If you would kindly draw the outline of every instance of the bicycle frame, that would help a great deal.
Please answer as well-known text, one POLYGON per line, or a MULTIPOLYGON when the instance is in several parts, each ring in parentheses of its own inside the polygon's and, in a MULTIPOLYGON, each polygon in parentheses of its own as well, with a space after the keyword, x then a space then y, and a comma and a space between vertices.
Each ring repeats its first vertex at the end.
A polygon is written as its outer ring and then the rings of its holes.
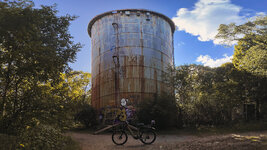
POLYGON ((139 139, 140 133, 140 129, 132 125, 131 125, 127 122, 123 122, 123 124, 119 124, 117 125, 122 125, 123 126, 123 130, 129 129, 128 130, 131 136, 135 139, 139 139), (134 130, 136 130, 138 132, 136 136, 133 131, 134 130))
POLYGON ((127 123, 127 127, 130 132, 131 136, 135 139, 139 139, 140 136, 140 130, 137 128, 127 123), (132 129, 133 129, 135 130, 138 131, 138 134, 137 135, 134 135, 133 130, 132 129), (131 128, 133 128, 131 129, 131 128))

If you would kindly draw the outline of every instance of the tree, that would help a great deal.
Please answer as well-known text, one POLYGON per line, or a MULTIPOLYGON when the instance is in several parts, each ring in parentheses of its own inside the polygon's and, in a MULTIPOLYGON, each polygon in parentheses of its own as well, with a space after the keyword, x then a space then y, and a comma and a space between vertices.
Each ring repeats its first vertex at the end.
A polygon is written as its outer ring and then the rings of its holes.
POLYGON ((168 95, 164 93, 159 96, 155 95, 156 96, 152 99, 147 99, 143 101, 138 105, 138 109, 137 113, 138 121, 142 122, 146 124, 150 124, 152 119, 154 121, 155 119, 157 128, 163 129, 164 128, 171 127, 175 127, 177 122, 177 109, 176 102, 173 96, 172 95, 168 95))
POLYGON ((88 108, 91 103, 91 92, 90 88, 91 78, 91 74, 89 73, 84 72, 80 71, 72 71, 68 73, 62 73, 58 82, 58 83, 54 84, 49 82, 46 85, 48 90, 47 95, 51 95, 52 99, 59 100, 60 104, 64 109, 64 114, 61 114, 61 119, 63 122, 65 117, 67 121, 65 124, 71 124, 72 121, 73 123, 74 116, 85 108, 88 108))
POLYGON ((86 72, 78 71, 72 71, 68 73, 61 73, 60 78, 56 84, 49 82, 48 84, 53 92, 55 94, 60 97, 64 101, 81 101, 87 104, 91 103, 90 101, 91 91, 90 93, 91 74, 86 72))
POLYGON ((45 119, 41 120, 44 122, 48 121, 51 126, 51 124, 58 125, 61 127, 71 127, 74 123, 74 116, 85 108, 88 108, 91 102, 91 92, 90 88, 91 74, 86 72, 78 71, 72 71, 68 73, 61 73, 60 77, 56 83, 50 82, 45 83, 47 84, 39 84, 39 88, 40 87, 43 94, 42 98, 45 99, 43 106, 49 105, 51 109, 45 107, 44 113, 39 115, 38 118, 45 116, 49 116, 49 113, 53 112, 55 116, 45 119))
POLYGON ((237 41, 237 45, 235 47, 233 58, 233 63, 236 68, 241 70, 245 70, 254 74, 263 76, 267 77, 267 16, 261 16, 252 21, 248 21, 247 23, 240 25, 235 25, 234 23, 227 25, 221 24, 218 30, 219 31, 215 38, 222 40, 222 44, 231 45, 233 41, 237 41))
POLYGON ((0 119, 0 123, 5 124, 4 126, 12 128, 15 122, 19 126, 24 126, 28 120, 29 121, 35 120, 37 116, 44 119, 49 117, 53 118, 54 113, 61 109, 59 101, 55 101, 54 97, 47 93, 48 90, 46 85, 49 81, 52 85, 59 82, 61 73, 70 71, 69 63, 75 61, 76 53, 80 50, 81 46, 79 43, 75 44, 72 40, 72 36, 69 34, 68 29, 71 21, 72 21, 77 17, 68 15, 64 16, 58 16, 57 11, 54 6, 43 6, 39 9, 33 7, 34 3, 30 1, 21 1, 0 1, 0 64, 1 68, 0 73, 0 90, 1 94, 0 99, 0 108, 1 114, 0 119), (44 112, 47 116, 43 116, 44 112))
POLYGON ((235 68, 232 63, 225 63, 221 67, 213 68, 196 65, 189 65, 179 66, 176 68, 172 68, 166 79, 168 84, 176 90, 176 101, 178 105, 178 119, 182 120, 184 126, 212 125, 218 125, 231 123, 231 122, 240 120, 243 118, 242 113, 243 104, 249 102, 255 104, 257 117, 258 119, 262 113, 263 114, 266 95, 266 78, 260 78, 245 71, 241 71, 235 68))

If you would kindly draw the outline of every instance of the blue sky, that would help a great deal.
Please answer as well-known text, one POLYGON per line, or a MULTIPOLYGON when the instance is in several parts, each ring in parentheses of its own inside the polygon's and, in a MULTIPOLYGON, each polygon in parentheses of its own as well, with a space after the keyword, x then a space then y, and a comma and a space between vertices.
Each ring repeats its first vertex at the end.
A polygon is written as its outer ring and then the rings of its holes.
POLYGON ((214 35, 216 34, 218 25, 223 23, 226 24, 233 22, 241 24, 255 16, 258 15, 266 14, 267 8, 267 0, 34 0, 36 7, 43 5, 51 5, 56 3, 59 11, 59 15, 63 15, 67 14, 79 16, 79 18, 72 22, 70 28, 70 32, 73 37, 75 42, 80 42, 83 46, 83 47, 77 56, 77 61, 70 65, 75 70, 79 70, 87 72, 91 72, 91 42, 87 32, 87 26, 90 20, 95 16, 101 13, 117 9, 123 9, 132 8, 152 10, 163 14, 171 18, 175 22, 177 29, 174 34, 175 65, 179 65, 195 63, 196 64, 202 64, 206 66, 215 67, 225 62, 230 61, 233 54, 233 47, 226 48, 218 44, 218 41, 214 40, 214 35))

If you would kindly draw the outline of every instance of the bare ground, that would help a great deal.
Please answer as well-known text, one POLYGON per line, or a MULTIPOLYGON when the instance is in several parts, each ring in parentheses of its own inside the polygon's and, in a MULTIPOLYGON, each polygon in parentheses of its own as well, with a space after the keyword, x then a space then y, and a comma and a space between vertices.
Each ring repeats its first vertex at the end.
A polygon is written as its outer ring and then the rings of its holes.
POLYGON ((258 149, 263 150, 267 150, 267 131, 260 132, 253 132, 239 133, 241 134, 235 133, 222 135, 208 135, 210 136, 204 134, 200 136, 188 135, 158 135, 156 140, 154 144, 150 145, 146 145, 142 144, 139 140, 134 140, 129 134, 127 143, 122 146, 118 146, 112 143, 111 134, 107 134, 95 135, 86 133, 70 132, 68 133, 73 139, 79 143, 83 150, 115 150, 119 149, 124 150, 122 149, 133 150, 131 149, 140 150, 170 150, 174 149, 185 150, 205 150, 209 149, 218 150, 238 150, 240 149, 245 150, 258 149))

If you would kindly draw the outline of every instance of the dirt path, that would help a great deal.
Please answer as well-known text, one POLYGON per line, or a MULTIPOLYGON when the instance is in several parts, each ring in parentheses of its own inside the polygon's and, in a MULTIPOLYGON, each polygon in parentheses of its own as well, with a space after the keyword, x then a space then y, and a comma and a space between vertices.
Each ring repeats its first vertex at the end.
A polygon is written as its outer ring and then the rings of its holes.
POLYGON ((242 149, 267 149, 267 131, 262 132, 250 132, 239 134, 216 135, 199 137, 200 136, 170 135, 158 135, 155 143, 151 145, 146 145, 142 144, 139 140, 135 140, 129 136, 126 145, 120 146, 114 145, 111 139, 111 135, 107 134, 98 135, 94 135, 86 133, 82 133, 72 132, 68 133, 73 139, 80 143, 82 150, 110 150, 125 149, 130 150, 134 149, 143 150, 155 150, 160 149, 158 150, 185 149, 191 149, 193 150, 198 149, 202 150, 211 149, 231 149, 235 150, 242 149))

